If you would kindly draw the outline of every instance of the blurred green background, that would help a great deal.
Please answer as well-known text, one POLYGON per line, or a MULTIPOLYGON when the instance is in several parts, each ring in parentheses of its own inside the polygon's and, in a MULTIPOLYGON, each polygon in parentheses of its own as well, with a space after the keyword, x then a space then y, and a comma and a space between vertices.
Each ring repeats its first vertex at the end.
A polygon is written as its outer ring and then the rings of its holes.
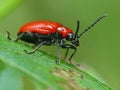
MULTIPOLYGON (((120 9, 119 11, 120 5, 120 1, 116 0, 109 0, 111 1, 105 0, 33 0, 0 0, 0 33, 5 34, 6 34, 6 30, 7 31, 11 32, 13 37, 16 37, 16 34, 20 26, 28 22, 38 20, 50 20, 59 22, 69 27, 73 30, 75 30, 76 26, 76 21, 80 19, 80 23, 81 27, 80 31, 84 30, 87 27, 100 16, 107 13, 108 15, 105 19, 100 22, 93 28, 83 36, 80 38, 80 42, 81 46, 79 47, 77 52, 73 59, 75 61, 80 63, 81 64, 86 64, 93 67, 111 87, 112 87, 119 90, 120 88, 120 54, 120 41, 119 43, 120 35, 119 36, 120 31, 118 25, 120 22, 120 9)), ((51 46, 51 48, 43 46, 41 49, 54 55, 56 55, 56 49, 58 49, 51 46), (50 48, 54 49, 54 54, 52 51, 52 54, 50 48)), ((64 50, 60 50, 62 51, 62 57, 64 54, 64 50)))

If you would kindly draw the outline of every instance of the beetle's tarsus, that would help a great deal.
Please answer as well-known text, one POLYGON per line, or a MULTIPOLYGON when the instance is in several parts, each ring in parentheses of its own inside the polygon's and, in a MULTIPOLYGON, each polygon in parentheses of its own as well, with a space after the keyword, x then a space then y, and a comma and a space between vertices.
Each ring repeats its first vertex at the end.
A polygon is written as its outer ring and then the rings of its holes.
POLYGON ((35 52, 29 52, 26 50, 23 51, 28 54, 33 54, 35 52))
POLYGON ((7 34, 6 36, 8 40, 11 40, 10 33, 7 31, 6 30, 7 34))
POLYGON ((71 62, 70 63, 71 65, 80 67, 80 64, 75 64, 71 62))
POLYGON ((60 64, 60 60, 58 58, 56 61, 57 64, 60 64))

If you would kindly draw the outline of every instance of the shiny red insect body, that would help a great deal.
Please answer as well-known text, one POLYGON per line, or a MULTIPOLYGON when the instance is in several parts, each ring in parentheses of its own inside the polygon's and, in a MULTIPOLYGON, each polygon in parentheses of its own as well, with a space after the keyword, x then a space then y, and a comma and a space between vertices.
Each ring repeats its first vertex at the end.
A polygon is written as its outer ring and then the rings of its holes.
MULTIPOLYGON (((77 26, 75 34, 71 29, 59 23, 50 21, 44 21, 44 20, 32 22, 26 24, 22 26, 18 32, 17 37, 15 40, 16 41, 20 40, 19 39, 29 43, 33 43, 33 44, 37 45, 35 49, 29 52, 26 49, 25 51, 26 53, 31 54, 35 53, 42 45, 44 45, 48 46, 53 45, 53 44, 58 46, 58 57, 56 61, 59 62, 60 62, 60 47, 66 49, 66 52, 64 58, 65 59, 68 54, 69 49, 75 50, 74 51, 70 57, 69 58, 69 62, 72 64, 71 60, 75 53, 76 53, 77 49, 76 47, 79 46, 79 38, 87 31, 103 18, 107 16, 105 15, 104 15, 99 18, 92 24, 82 32, 83 33, 78 34, 79 26, 79 21, 77 22, 77 26), (69 41, 71 43, 66 43, 69 41)), ((8 33, 7 31, 8 35, 9 36, 7 36, 9 40, 11 40, 10 35, 9 31, 8 33)))
POLYGON ((65 37, 70 33, 72 33, 72 30, 66 27, 61 24, 56 22, 46 21, 34 21, 36 22, 32 22, 28 23, 21 27, 19 32, 17 33, 21 33, 29 31, 28 32, 36 33, 34 32, 44 35, 48 35, 49 34, 58 32, 61 36, 62 34, 63 39, 65 37))

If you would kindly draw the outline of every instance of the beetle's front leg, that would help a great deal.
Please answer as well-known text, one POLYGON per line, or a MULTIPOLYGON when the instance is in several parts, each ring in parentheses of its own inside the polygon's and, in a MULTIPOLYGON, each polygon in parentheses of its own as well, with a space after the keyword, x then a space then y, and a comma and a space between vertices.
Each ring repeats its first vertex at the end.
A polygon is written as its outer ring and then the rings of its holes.
POLYGON ((69 48, 67 48, 67 49, 64 56, 64 60, 66 60, 67 54, 68 56, 69 48))
MULTIPOLYGON (((74 51, 70 57, 69 58, 70 65, 71 64, 73 64, 71 60, 74 55, 75 54, 77 50, 75 46, 68 44, 64 44, 60 47, 65 48, 67 48, 67 51, 69 49, 73 49, 74 51)), ((68 54, 68 51, 67 52, 68 54)), ((66 55, 65 54, 65 56, 66 56, 66 55)))

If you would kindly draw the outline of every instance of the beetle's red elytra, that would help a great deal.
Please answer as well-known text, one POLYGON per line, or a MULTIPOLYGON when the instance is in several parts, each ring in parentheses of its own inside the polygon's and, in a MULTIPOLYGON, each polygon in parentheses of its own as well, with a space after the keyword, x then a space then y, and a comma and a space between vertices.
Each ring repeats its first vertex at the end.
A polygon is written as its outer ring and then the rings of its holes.
POLYGON ((36 32, 43 35, 46 35, 57 32, 61 35, 63 36, 61 37, 65 37, 69 34, 67 33, 72 33, 72 30, 64 26, 63 25, 56 22, 48 21, 38 20, 40 21, 31 22, 26 24, 21 27, 18 33, 18 34, 21 33, 26 32, 30 32, 35 33, 36 32))
MULTIPOLYGON (((71 55, 68 60, 69 60, 70 64, 73 64, 71 60, 74 55, 75 54, 77 50, 77 46, 79 46, 79 39, 83 34, 89 30, 98 22, 102 19, 107 16, 105 13, 104 15, 100 17, 92 24, 82 32, 79 34, 78 35, 79 27, 79 21, 77 21, 77 26, 75 34, 71 29, 59 23, 50 21, 41 20, 28 23, 22 26, 18 32, 17 37, 14 41, 17 42, 19 39, 26 42, 35 44, 36 46, 36 48, 29 52, 27 50, 23 50, 28 54, 32 54, 34 53, 43 45, 49 46, 57 43, 58 49, 58 54, 56 62, 60 63, 60 47, 66 49, 66 53, 65 54, 64 59, 67 57, 69 49, 70 49, 74 50, 72 54, 71 55), (72 43, 71 44, 67 44, 68 41, 72 43)), ((7 37, 10 41, 11 39, 10 34, 7 30, 7 37)))

